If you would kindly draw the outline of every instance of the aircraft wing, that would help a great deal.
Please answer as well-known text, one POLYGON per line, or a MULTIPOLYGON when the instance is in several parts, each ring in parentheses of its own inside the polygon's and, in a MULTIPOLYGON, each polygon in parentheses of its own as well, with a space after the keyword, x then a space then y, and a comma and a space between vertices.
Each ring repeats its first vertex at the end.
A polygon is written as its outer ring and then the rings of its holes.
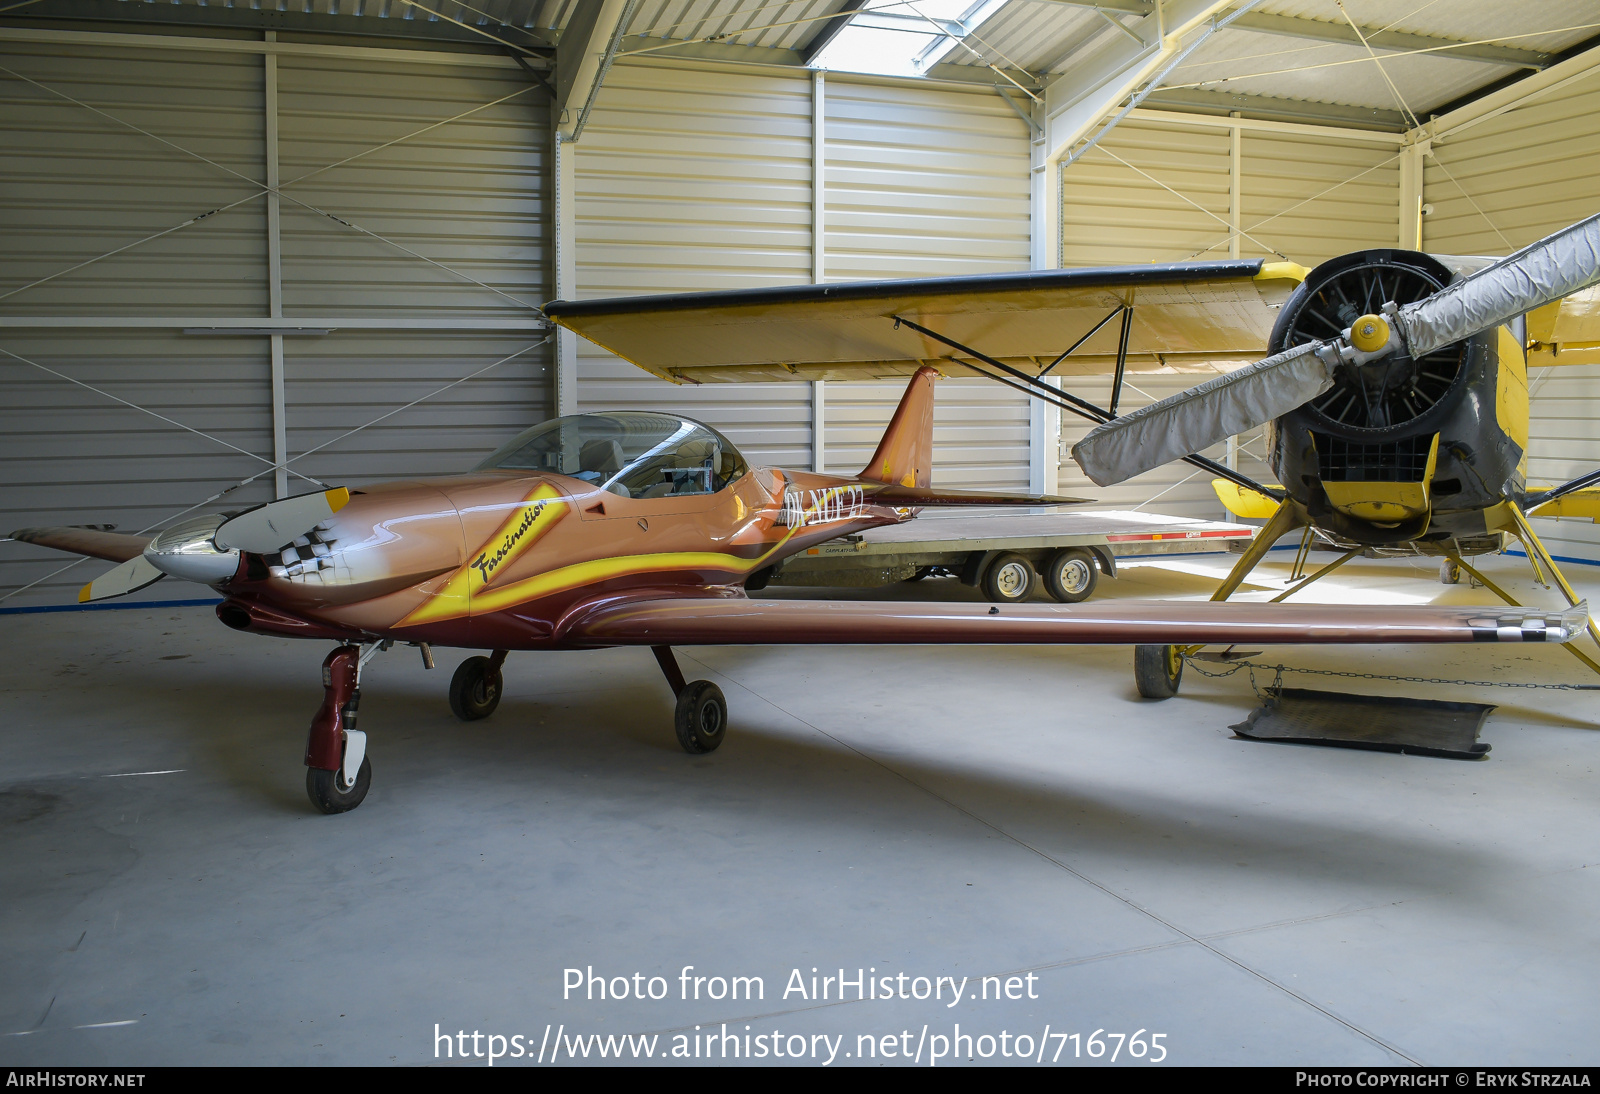
POLYGON ((1226 372, 1262 357, 1278 308, 1308 272, 1292 262, 1232 261, 1055 270, 913 280, 869 281, 548 303, 543 310, 550 319, 665 380, 691 382, 900 378, 931 362, 951 376, 972 375, 958 351, 895 320, 902 318, 1034 375, 1080 339, 1095 332, 1050 374, 1079 375, 1114 372, 1123 306, 1131 307, 1127 371, 1226 372))
POLYGON ((581 606, 568 617, 565 640, 597 647, 621 645, 839 644, 1352 644, 1469 642, 1564 642, 1585 631, 1588 619, 1586 603, 1564 611, 1496 606, 1354 606, 1152 601, 1111 601, 1070 605, 1030 604, 1007 606, 960 603, 905 603, 727 598, 637 600, 618 597, 581 606))
POLYGON ((1529 343, 1528 364, 1535 367, 1593 364, 1600 363, 1600 286, 1591 286, 1527 314, 1527 326, 1529 343))
POLYGON ((152 537, 114 533, 98 527, 55 527, 28 528, 10 532, 10 539, 77 554, 117 562, 124 562, 142 554, 152 537))

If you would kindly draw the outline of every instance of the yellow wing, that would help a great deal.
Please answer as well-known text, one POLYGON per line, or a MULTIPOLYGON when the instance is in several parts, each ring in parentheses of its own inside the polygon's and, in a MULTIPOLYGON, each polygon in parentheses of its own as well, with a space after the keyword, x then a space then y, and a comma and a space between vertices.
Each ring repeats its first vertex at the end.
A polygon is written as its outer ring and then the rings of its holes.
POLYGON ((1527 364, 1531 367, 1590 364, 1600 363, 1600 285, 1575 293, 1557 302, 1530 312, 1527 317, 1529 345, 1527 364))
POLYGON ((1131 307, 1127 371, 1230 371, 1262 356, 1278 309, 1309 271, 1293 263, 1255 260, 1027 272, 967 277, 789 286, 766 289, 548 303, 546 316, 651 373, 675 382, 904 378, 929 363, 948 375, 972 375, 964 354, 895 320, 909 321, 1033 375, 1101 323, 1099 330, 1051 372, 1055 375, 1107 374, 1114 370, 1123 307, 1131 307))

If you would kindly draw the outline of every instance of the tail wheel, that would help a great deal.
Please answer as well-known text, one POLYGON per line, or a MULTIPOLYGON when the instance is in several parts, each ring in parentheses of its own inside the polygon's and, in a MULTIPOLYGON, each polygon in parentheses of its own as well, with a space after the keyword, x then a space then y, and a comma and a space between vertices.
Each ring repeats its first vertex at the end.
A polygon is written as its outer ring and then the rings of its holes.
POLYGON ((1089 551, 1082 548, 1066 548, 1054 555, 1047 565, 1043 575, 1046 588, 1052 597, 1062 603, 1075 603, 1087 600, 1092 594, 1098 581, 1098 571, 1094 560, 1089 551))
POLYGON ((1135 682, 1140 696, 1149 699, 1167 699, 1177 694, 1183 671, 1183 661, 1179 647, 1174 645, 1137 645, 1134 651, 1135 682))
POLYGON ((457 717, 464 721, 478 720, 489 716, 497 707, 503 687, 502 675, 487 656, 473 656, 462 662, 452 677, 449 693, 450 707, 457 717))

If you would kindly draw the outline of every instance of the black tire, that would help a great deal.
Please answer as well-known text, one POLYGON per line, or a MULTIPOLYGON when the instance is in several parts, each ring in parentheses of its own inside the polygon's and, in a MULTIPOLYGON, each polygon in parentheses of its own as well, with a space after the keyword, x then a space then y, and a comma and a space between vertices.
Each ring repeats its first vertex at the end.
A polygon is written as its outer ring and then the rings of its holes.
POLYGON ((1008 553, 999 556, 993 560, 984 573, 980 583, 982 591, 988 600, 998 603, 1020 603, 1026 601, 1032 593, 1037 583, 1037 573, 1029 560, 1020 554, 1008 553))
POLYGON ((708 753, 717 749, 726 737, 727 721, 727 707, 723 692, 711 681, 700 680, 688 683, 678 697, 675 712, 675 730, 678 741, 686 752, 696 755, 708 753))
POLYGON ((1042 576, 1047 590, 1053 598, 1062 603, 1077 603, 1088 599, 1094 592, 1098 579, 1098 570, 1095 559, 1090 552, 1082 548, 1073 547, 1060 550, 1049 561, 1042 576))
POLYGON ((1183 671, 1183 661, 1175 645, 1137 645, 1134 651, 1134 665, 1136 685, 1140 696, 1149 699, 1165 699, 1177 695, 1183 671))
POLYGON ((1442 584, 1455 585, 1461 583, 1462 571, 1458 563, 1451 559, 1445 558, 1440 561, 1439 579, 1442 584))
POLYGON ((449 701, 452 710, 458 718, 464 721, 478 720, 489 716, 497 707, 503 688, 502 676, 498 669, 491 669, 490 658, 482 656, 473 656, 462 662, 453 675, 449 691, 449 701))
POLYGON ((341 772, 308 767, 306 783, 308 795, 313 805, 324 814, 332 815, 352 810, 361 804, 368 792, 371 780, 371 766, 369 757, 363 757, 354 784, 347 789, 340 789, 341 772))

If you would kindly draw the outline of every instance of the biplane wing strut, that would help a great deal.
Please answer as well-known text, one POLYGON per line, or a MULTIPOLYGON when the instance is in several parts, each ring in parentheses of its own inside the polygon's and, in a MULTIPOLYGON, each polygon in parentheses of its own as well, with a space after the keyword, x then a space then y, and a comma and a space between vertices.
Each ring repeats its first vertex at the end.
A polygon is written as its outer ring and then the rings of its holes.
MULTIPOLYGON (((966 362, 962 362, 983 376, 1100 425, 1112 421, 1118 417, 1113 409, 1102 408, 1086 400, 1046 384, 1043 380, 898 315, 892 317, 896 326, 904 325, 964 355, 1000 371, 1004 375, 995 375, 966 362)), ((1197 454, 1181 457, 1184 462, 1275 500, 1282 501, 1287 495, 1281 489, 1264 485, 1223 464, 1197 454)), ((1119 315, 1123 316, 1111 402, 1116 407, 1124 374, 1132 308, 1124 305, 1112 313, 1091 331, 1090 335, 1119 315)), ((1070 348, 1040 373, 1041 377, 1074 350, 1076 346, 1070 348)), ((1086 334, 1079 344, 1090 336, 1086 334)))

